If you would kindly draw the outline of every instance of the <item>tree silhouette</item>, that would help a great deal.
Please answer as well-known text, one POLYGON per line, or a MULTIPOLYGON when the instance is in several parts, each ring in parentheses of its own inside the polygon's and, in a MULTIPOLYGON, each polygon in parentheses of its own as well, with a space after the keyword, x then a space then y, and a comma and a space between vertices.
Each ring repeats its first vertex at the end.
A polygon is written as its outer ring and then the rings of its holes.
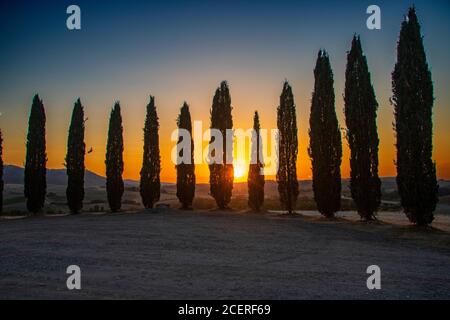
MULTIPOLYGON (((222 134, 223 138, 222 163, 214 163, 209 165, 210 173, 210 191, 217 204, 220 209, 226 208, 231 200, 234 176, 233 164, 227 164, 227 147, 226 130, 233 127, 231 99, 228 85, 226 81, 223 81, 217 89, 214 97, 211 112, 211 129, 218 129, 222 134)), ((211 142, 214 141, 212 137, 211 142)))
POLYGON ((253 125, 254 135, 252 143, 252 162, 249 166, 248 181, 248 194, 249 192, 248 204, 251 209, 258 212, 263 204, 264 200, 264 176, 261 172, 263 166, 262 162, 260 158, 261 140, 260 133, 260 125, 259 116, 256 110, 254 116, 253 125))
POLYGON ((408 15, 402 23, 397 51, 397 62, 392 76, 393 98, 395 113, 395 125, 397 140, 396 144, 397 148, 397 183, 402 205, 407 216, 412 223, 423 226, 431 223, 434 219, 433 212, 435 211, 438 200, 438 189, 435 164, 432 159, 432 132, 433 128, 432 117, 432 110, 434 101, 433 94, 433 85, 430 71, 428 66, 419 24, 414 7, 409 9, 408 15))
MULTIPOLYGON (((183 129, 190 133, 190 143, 191 147, 190 162, 186 163, 182 162, 176 166, 177 172, 177 196, 181 204, 183 209, 191 208, 195 193, 195 183, 196 179, 195 175, 194 152, 194 143, 192 137, 192 128, 191 117, 188 104, 184 102, 179 115, 177 119, 177 125, 179 129, 183 129)), ((183 159, 183 150, 179 150, 179 156, 183 159)), ((182 140, 180 135, 178 143, 182 140)))
POLYGON ((83 206, 84 192, 84 183, 85 165, 84 161, 85 155, 85 145, 84 140, 85 128, 84 109, 81 103, 80 98, 75 102, 70 125, 67 148, 67 152, 65 160, 66 164, 66 170, 68 178, 68 183, 66 191, 66 195, 69 208, 72 213, 75 214, 79 213, 83 206))
POLYGON ((154 204, 160 199, 160 161, 159 138, 158 132, 159 126, 154 97, 150 95, 150 101, 147 107, 147 111, 144 128, 144 143, 142 168, 140 174, 140 192, 142 201, 145 208, 153 208, 154 204))
POLYGON ((120 103, 116 102, 111 112, 109 124, 108 137, 106 155, 106 185, 108 202, 112 212, 118 212, 121 208, 121 201, 124 191, 124 184, 122 179, 123 167, 123 131, 120 103))
POLYGON ((0 130, 0 214, 2 213, 3 209, 3 196, 4 186, 3 173, 4 169, 3 156, 3 137, 1 129, 0 130))
POLYGON ((351 152, 350 161, 351 177, 350 186, 352 197, 355 202, 358 212, 362 219, 369 220, 373 220, 375 212, 377 211, 380 204, 381 196, 381 182, 378 175, 378 149, 379 143, 376 120, 378 104, 376 100, 375 93, 372 85, 366 57, 364 56, 361 44, 360 37, 355 35, 353 39, 351 49, 347 56, 346 80, 345 89, 345 111, 347 131, 347 138, 351 152))
POLYGON ((291 87, 287 81, 283 85, 282 93, 280 97, 280 104, 277 110, 277 126, 279 131, 278 164, 277 179, 280 201, 289 214, 293 213, 295 209, 299 192, 299 187, 297 178, 296 167, 298 148, 296 113, 296 108, 291 87))
POLYGON ((46 192, 46 163, 47 159, 46 152, 45 127, 46 119, 44 106, 37 93, 33 98, 28 125, 28 129, 26 149, 26 160, 24 172, 24 194, 27 199, 27 207, 28 211, 35 214, 41 211, 44 207, 46 192))
POLYGON ((313 184, 314 198, 319 212, 326 217, 333 217, 335 212, 339 211, 340 207, 341 191, 341 178, 340 169, 342 154, 341 136, 335 109, 334 81, 328 54, 324 51, 320 50, 318 56, 314 72, 315 82, 311 108, 309 133, 310 139, 309 153, 312 164, 313 184))

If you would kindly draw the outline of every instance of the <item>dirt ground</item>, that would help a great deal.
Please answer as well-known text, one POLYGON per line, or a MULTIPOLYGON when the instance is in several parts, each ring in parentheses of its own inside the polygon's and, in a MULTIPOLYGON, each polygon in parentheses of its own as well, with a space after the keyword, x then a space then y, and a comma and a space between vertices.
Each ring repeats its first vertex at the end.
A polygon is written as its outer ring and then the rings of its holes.
POLYGON ((160 213, 84 214, 77 216, 58 216, 0 220, 0 299, 128 299, 367 299, 450 299, 450 232, 434 229, 423 230, 408 226, 379 223, 364 224, 346 215, 334 221, 326 221, 312 213, 305 212, 302 216, 290 217, 274 213, 260 215, 242 212, 194 211, 170 210, 160 213), (69 291, 66 286, 66 267, 77 264, 81 269, 81 290, 69 291), (368 290, 366 285, 368 265, 378 265, 381 269, 381 290, 368 290))

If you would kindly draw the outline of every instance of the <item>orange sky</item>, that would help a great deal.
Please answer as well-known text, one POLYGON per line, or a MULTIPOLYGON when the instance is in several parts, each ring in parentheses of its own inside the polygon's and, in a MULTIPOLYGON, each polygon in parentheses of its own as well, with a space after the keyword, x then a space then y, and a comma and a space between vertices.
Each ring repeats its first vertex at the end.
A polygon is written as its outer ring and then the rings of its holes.
MULTIPOLYGON (((251 129, 254 109, 259 109, 262 127, 268 129, 276 128, 276 109, 281 83, 260 90, 252 88, 259 93, 255 101, 242 83, 230 82, 233 106, 233 116, 235 128, 251 129)), ((122 103, 124 127, 124 159, 125 165, 124 178, 138 179, 142 158, 142 130, 147 98, 142 96, 122 103)), ((88 148, 93 147, 93 153, 86 155, 86 168, 104 176, 105 169, 104 163, 107 129, 110 108, 105 101, 101 108, 88 99, 81 97, 86 109, 86 143, 88 148)), ((47 112, 47 147, 49 168, 61 168, 64 161, 67 129, 71 111, 71 102, 67 101, 63 107, 54 107, 60 104, 50 98, 43 96, 47 112)), ((172 130, 176 129, 176 117, 183 98, 171 96, 169 100, 178 99, 179 105, 169 105, 169 101, 157 96, 156 101, 160 119, 160 143, 162 163, 161 180, 168 182, 175 182, 176 172, 170 158, 172 147, 176 144, 170 140, 172 130)), ((379 166, 380 176, 395 176, 394 160, 395 159, 394 136, 391 124, 393 120, 392 108, 388 103, 387 98, 379 98, 380 107, 378 121, 380 139, 379 166)), ((309 158, 307 154, 309 110, 309 91, 292 81, 297 107, 299 142, 298 175, 300 179, 309 179, 311 175, 309 158)), ((19 107, 23 112, 8 129, 4 130, 4 161, 8 164, 24 165, 27 114, 29 107, 24 99, 24 105, 19 107)), ((434 159, 437 161, 438 177, 450 179, 449 153, 450 147, 447 131, 448 117, 443 107, 449 103, 438 99, 436 103, 434 159)), ((195 96, 189 100, 193 120, 202 120, 204 131, 209 125, 209 110, 216 83, 211 83, 206 94, 195 96)), ((349 177, 349 152, 346 141, 343 140, 343 154, 342 173, 343 177, 349 177)), ((207 165, 198 165, 196 168, 197 182, 208 182, 209 172, 207 165)), ((345 126, 342 113, 343 105, 341 95, 337 93, 336 107, 341 127, 345 126)), ((183 92, 194 88, 189 85, 183 92)), ((245 176, 236 181, 245 181, 245 176)), ((207 147, 207 142, 203 142, 203 147, 207 147)), ((246 174, 247 164, 244 169, 246 174)))

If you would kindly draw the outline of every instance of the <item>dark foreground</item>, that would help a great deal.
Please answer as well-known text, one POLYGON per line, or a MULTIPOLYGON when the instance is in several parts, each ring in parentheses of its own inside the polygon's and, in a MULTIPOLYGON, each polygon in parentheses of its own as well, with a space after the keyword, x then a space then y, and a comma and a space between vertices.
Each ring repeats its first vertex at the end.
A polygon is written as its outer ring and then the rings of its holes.
POLYGON ((311 218, 239 213, 204 212, 183 212, 174 210, 166 213, 154 214, 83 215, 79 216, 29 218, 17 220, 0 220, 0 299, 38 299, 92 299, 144 298, 153 299, 414 299, 450 299, 450 234, 441 231, 417 229, 383 224, 364 224, 345 221, 330 222, 311 218), (66 286, 66 267, 77 264, 81 269, 81 290, 69 291, 66 286), (381 269, 381 290, 369 291, 366 286, 368 265, 378 265, 381 269))

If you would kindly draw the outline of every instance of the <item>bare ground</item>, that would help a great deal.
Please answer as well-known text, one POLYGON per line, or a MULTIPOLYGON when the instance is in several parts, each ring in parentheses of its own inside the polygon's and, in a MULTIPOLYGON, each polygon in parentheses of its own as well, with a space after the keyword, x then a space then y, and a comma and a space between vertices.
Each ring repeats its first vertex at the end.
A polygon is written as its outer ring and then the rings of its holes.
POLYGON ((310 213, 300 216, 290 217, 274 213, 261 215, 241 212, 187 211, 170 210, 164 213, 134 213, 30 218, 0 221, 0 299, 41 299, 121 299, 125 298, 172 299, 434 299, 450 299, 450 232, 433 229, 423 230, 408 226, 379 223, 364 224, 348 218, 326 221, 310 213), (80 266, 82 275, 82 290, 70 291, 66 287, 66 267, 73 264, 80 266), (374 264, 380 266, 382 290, 371 291, 366 288, 366 267, 374 264))

